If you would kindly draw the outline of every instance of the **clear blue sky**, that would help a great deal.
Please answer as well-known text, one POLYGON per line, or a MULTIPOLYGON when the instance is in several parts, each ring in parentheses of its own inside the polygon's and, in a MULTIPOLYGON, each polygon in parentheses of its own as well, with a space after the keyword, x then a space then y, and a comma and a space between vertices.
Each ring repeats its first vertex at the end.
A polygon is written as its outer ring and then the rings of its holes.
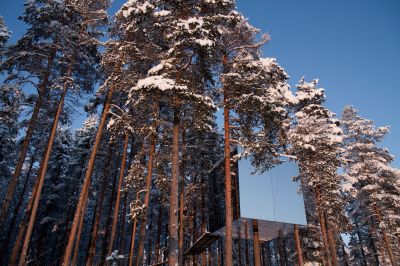
MULTIPOLYGON (((389 148, 396 158, 393 166, 400 167, 400 147, 399 143, 400 131, 400 88, 399 84, 400 70, 400 0, 337 0, 333 1, 307 0, 302 1, 294 0, 238 0, 238 9, 248 17, 251 23, 271 35, 272 40, 264 49, 264 56, 275 57, 291 76, 290 82, 293 87, 303 75, 308 79, 319 78, 321 86, 327 89, 327 106, 339 115, 345 105, 351 104, 360 110, 361 115, 375 121, 377 125, 391 125, 391 133, 382 144, 389 148)), ((296 192, 296 185, 289 181, 291 176, 295 174, 295 166, 281 166, 279 171, 274 170, 266 176, 280 176, 276 201, 276 216, 278 220, 302 222, 304 218, 301 209, 302 203, 296 192)), ((22 13, 23 0, 1 0, 0 15, 3 15, 8 26, 14 32, 11 43, 24 33, 24 25, 15 18, 22 13)), ((269 219, 273 219, 271 189, 265 181, 264 202, 269 219)), ((241 169, 241 178, 249 177, 248 166, 244 162, 241 169)), ((111 12, 118 9, 125 0, 115 0, 111 12)), ((246 198, 256 193, 246 192, 244 188, 242 196, 246 198)))

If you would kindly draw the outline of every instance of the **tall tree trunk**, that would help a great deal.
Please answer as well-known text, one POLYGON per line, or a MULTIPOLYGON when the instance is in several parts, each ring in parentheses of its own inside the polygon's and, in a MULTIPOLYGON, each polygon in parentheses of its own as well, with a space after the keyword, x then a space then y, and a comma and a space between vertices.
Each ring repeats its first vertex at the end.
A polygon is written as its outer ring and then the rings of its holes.
POLYGON ((185 171, 184 158, 186 158, 187 145, 186 140, 186 132, 184 128, 183 127, 183 122, 182 125, 182 129, 181 127, 182 137, 182 161, 180 169, 181 175, 180 187, 179 198, 179 241, 178 245, 179 249, 179 265, 184 265, 185 261, 184 248, 184 224, 185 194, 185 171))
POLYGON ((39 91, 38 99, 35 104, 33 111, 26 133, 19 155, 18 161, 12 178, 8 186, 6 194, 4 198, 2 206, 0 212, 0 224, 2 228, 5 228, 5 223, 6 219, 9 209, 18 181, 19 176, 20 176, 30 142, 34 129, 36 125, 39 113, 43 103, 43 95, 39 91))
MULTIPOLYGON (((55 117, 54 118, 52 127, 51 131, 44 156, 41 163, 42 165, 42 170, 38 178, 39 182, 33 205, 32 211, 30 215, 30 219, 25 236, 24 242, 21 254, 19 261, 19 266, 25 265, 25 261, 27 256, 29 245, 33 228, 35 222, 42 190, 44 185, 45 178, 52 149, 57 131, 58 123, 63 107, 65 98, 69 85, 69 81, 65 81, 63 89, 55 117)), ((66 76, 70 77, 72 70, 72 63, 70 63, 67 72, 66 76)))
POLYGON ((142 266, 143 262, 144 251, 144 247, 146 236, 146 231, 148 211, 150 200, 151 181, 153 173, 153 165, 154 157, 156 146, 156 140, 157 136, 153 136, 151 141, 149 153, 148 158, 148 163, 146 181, 144 205, 145 213, 140 225, 139 242, 137 258, 136 265, 138 266, 142 266))
POLYGON ((26 156, 33 133, 36 126, 37 121, 39 114, 41 108, 43 103, 43 94, 46 92, 49 80, 50 72, 54 62, 56 51, 54 48, 49 57, 46 70, 44 74, 43 79, 39 88, 38 94, 38 98, 36 102, 29 122, 25 137, 20 150, 18 158, 17 164, 14 171, 13 176, 8 186, 7 190, 2 206, 0 210, 0 227, 4 227, 4 223, 6 219, 10 204, 12 200, 14 193, 26 156))
MULTIPOLYGON (((71 265, 77 265, 77 260, 79 252, 80 242, 81 237, 83 228, 84 226, 84 215, 81 215, 79 223, 79 225, 77 233, 73 255, 72 261, 71 265)), ((84 208, 83 213, 85 213, 86 207, 86 205, 84 205, 84 208)))
POLYGON ((108 255, 111 255, 113 248, 117 226, 119 214, 121 195, 122 185, 125 172, 126 161, 127 155, 128 141, 129 143, 129 136, 127 132, 125 135, 123 149, 122 160, 118 182, 117 193, 113 217, 113 221, 112 225, 111 236, 108 249, 108 255))
POLYGON ((73 221, 71 230, 69 236, 67 245, 64 252, 62 266, 68 266, 69 264, 71 254, 80 217, 82 213, 83 207, 86 203, 86 195, 89 189, 94 168, 94 164, 101 138, 103 129, 106 122, 108 113, 110 109, 112 97, 114 92, 115 87, 112 85, 108 92, 104 106, 100 122, 98 126, 96 137, 90 156, 81 192, 79 198, 73 221))
POLYGON ((131 242, 130 247, 130 253, 128 266, 133 266, 134 256, 135 240, 137 225, 137 219, 135 219, 134 222, 132 232, 131 242))
POLYGON ((184 209, 185 205, 184 198, 185 197, 184 192, 185 194, 184 176, 182 176, 182 178, 180 188, 180 204, 179 215, 179 265, 184 265, 184 209))
POLYGON ((298 260, 298 264, 299 266, 303 266, 304 262, 303 261, 303 253, 300 240, 298 225, 296 223, 294 226, 294 235, 296 247, 296 251, 298 260))
MULTIPOLYGON (((390 261, 392 266, 395 266, 396 264, 392 247, 390 241, 384 228, 381 228, 384 242, 386 250, 389 256, 390 261)), ((381 223, 382 221, 382 216, 381 212, 375 204, 373 207, 375 214, 377 217, 378 218, 378 222, 381 223)))
MULTIPOLYGON (((225 266, 233 266, 233 252, 232 225, 233 221, 232 202, 232 195, 231 191, 232 187, 231 172, 231 165, 230 151, 231 153, 230 144, 230 131, 229 118, 230 112, 228 95, 226 90, 228 89, 226 87, 224 90, 224 140, 225 148, 224 146, 225 160, 225 213, 226 218, 225 225, 226 230, 225 241, 225 266)), ((224 55, 223 60, 224 67, 226 70, 228 61, 227 55, 224 55)))
MULTIPOLYGON (((35 183, 32 189, 31 196, 28 202, 23 220, 20 224, 20 225, 15 243, 12 252, 9 262, 9 265, 17 265, 17 261, 20 248, 29 220, 34 201, 37 191, 39 183, 39 179, 36 179, 35 183)), ((38 175, 40 175, 42 170, 42 166, 40 166, 38 173, 38 175)))
POLYGON ((115 172, 112 184, 112 190, 110 198, 110 202, 108 212, 106 217, 107 217, 106 223, 105 226, 105 233, 104 235, 102 244, 101 249, 102 252, 100 258, 100 265, 105 265, 106 258, 108 251, 107 249, 110 232, 110 227, 112 222, 112 218, 111 216, 113 209, 113 205, 115 197, 116 184, 117 180, 117 175, 115 172))
POLYGON ((86 262, 86 266, 90 266, 94 265, 94 258, 96 251, 96 243, 100 221, 102 213, 102 209, 106 189, 108 181, 109 175, 110 166, 112 158, 113 144, 110 143, 107 155, 106 160, 103 177, 103 182, 101 186, 98 200, 96 206, 95 212, 95 216, 93 222, 92 230, 89 243, 86 262))
POLYGON ((0 254, 0 262, 4 262, 5 265, 6 255, 9 245, 12 241, 13 231, 14 233, 14 228, 16 227, 18 215, 19 211, 22 206, 24 200, 24 196, 26 191, 27 190, 30 177, 34 162, 35 162, 35 155, 33 155, 25 178, 23 188, 20 194, 19 199, 13 213, 12 219, 8 228, 6 235, 6 239, 3 244, 1 253, 0 254))
POLYGON ((325 262, 326 260, 328 266, 332 265, 331 264, 331 261, 329 251, 328 237, 327 236, 326 225, 322 208, 321 203, 320 194, 320 190, 318 186, 317 187, 315 190, 315 198, 317 206, 317 210, 319 218, 319 221, 321 229, 321 234, 323 242, 323 246, 325 257, 325 262))
POLYGON ((180 124, 180 112, 179 107, 174 107, 173 132, 172 155, 172 177, 170 191, 170 198, 169 221, 169 245, 168 266, 174 266, 178 264, 178 259, 179 255, 178 248, 178 220, 179 188, 178 190, 179 182, 179 146, 180 124))
POLYGON ((256 219, 253 219, 253 237, 254 249, 253 247, 254 255, 254 262, 255 266, 261 266, 261 258, 260 247, 259 234, 258 223, 256 219))
POLYGON ((125 192, 123 196, 123 208, 121 216, 121 227, 119 241, 119 249, 118 249, 121 254, 125 254, 125 232, 126 224, 127 208, 127 204, 128 196, 126 192, 125 192))
POLYGON ((325 219, 328 236, 328 241, 330 249, 330 251, 332 259, 332 263, 334 266, 338 266, 339 265, 338 262, 336 248, 335 242, 336 242, 333 236, 333 230, 330 225, 329 222, 329 220, 325 212, 324 215, 324 219, 325 219))
POLYGON ((379 255, 380 255, 383 257, 385 255, 381 253, 381 249, 377 250, 374 239, 373 240, 374 235, 377 236, 376 228, 375 226, 375 222, 371 216, 370 233, 370 242, 372 251, 377 265, 380 265, 379 255))

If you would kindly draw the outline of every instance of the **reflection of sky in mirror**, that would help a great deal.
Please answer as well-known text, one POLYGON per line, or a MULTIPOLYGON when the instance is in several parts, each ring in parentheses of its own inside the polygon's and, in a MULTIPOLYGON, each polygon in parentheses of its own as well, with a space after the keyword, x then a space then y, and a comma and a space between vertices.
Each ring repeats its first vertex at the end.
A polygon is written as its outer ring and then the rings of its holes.
POLYGON ((301 224, 305 224, 306 222, 302 195, 298 193, 299 183, 292 182, 292 177, 298 175, 297 164, 290 162, 286 162, 261 175, 257 174, 252 175, 250 162, 246 160, 241 160, 239 164, 240 200, 241 215, 242 217, 301 224))

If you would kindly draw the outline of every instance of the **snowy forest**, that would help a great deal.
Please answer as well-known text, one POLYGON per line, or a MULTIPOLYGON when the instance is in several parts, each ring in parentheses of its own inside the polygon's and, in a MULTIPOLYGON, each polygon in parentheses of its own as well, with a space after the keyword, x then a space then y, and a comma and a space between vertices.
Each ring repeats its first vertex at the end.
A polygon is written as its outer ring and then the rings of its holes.
POLYGON ((107 14, 112 0, 26 0, 23 14, 16 14, 27 26, 26 33, 14 44, 8 43, 11 33, 0 15, 0 265, 203 265, 322 265, 327 266, 350 265, 400 265, 400 170, 391 165, 394 159, 389 150, 380 145, 390 127, 377 127, 372 120, 360 116, 356 107, 346 106, 338 116, 326 107, 326 95, 316 79, 301 79, 293 89, 289 85, 289 76, 275 58, 264 58, 260 49, 268 45, 271 36, 252 26, 232 0, 128 0, 116 14, 107 14), (298 164, 299 175, 294 178, 304 199, 307 224, 296 231, 296 247, 284 246, 285 238, 264 242, 235 238, 232 234, 233 221, 240 217, 238 178, 238 161, 249 160, 255 173, 264 173, 282 163, 282 157, 298 164), (190 246, 216 226, 225 228, 227 233, 199 252, 190 254, 190 246), (78 129, 72 125, 84 108, 86 119, 78 129))

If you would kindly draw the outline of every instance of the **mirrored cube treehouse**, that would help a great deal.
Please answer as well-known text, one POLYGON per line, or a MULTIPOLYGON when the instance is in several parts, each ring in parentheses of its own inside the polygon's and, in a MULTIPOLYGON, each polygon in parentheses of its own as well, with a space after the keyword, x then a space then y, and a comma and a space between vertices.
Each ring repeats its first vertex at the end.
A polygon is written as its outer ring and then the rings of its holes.
MULTIPOLYGON (((262 181, 262 178, 251 180, 245 184, 241 181, 239 183, 239 164, 236 162, 232 164, 232 193, 233 215, 234 219, 232 228, 234 265, 253 265, 257 266, 266 265, 270 266, 303 265, 302 253, 299 236, 299 231, 305 226, 288 223, 273 221, 268 221, 262 213, 263 211, 256 213, 252 212, 255 206, 259 206, 260 202, 253 201, 263 201, 263 196, 253 196, 242 201, 240 197, 240 188, 245 187, 254 186, 256 192, 258 187, 262 181), (247 214, 248 217, 242 217, 240 213, 247 214), (252 206, 253 208, 245 209, 252 206)), ((198 226, 192 233, 191 237, 186 240, 185 247, 185 265, 224 265, 224 244, 226 232, 225 221, 225 191, 224 162, 222 159, 213 169, 207 178, 206 190, 208 190, 206 203, 203 207, 208 210, 204 212, 204 216, 199 219, 198 226)))

